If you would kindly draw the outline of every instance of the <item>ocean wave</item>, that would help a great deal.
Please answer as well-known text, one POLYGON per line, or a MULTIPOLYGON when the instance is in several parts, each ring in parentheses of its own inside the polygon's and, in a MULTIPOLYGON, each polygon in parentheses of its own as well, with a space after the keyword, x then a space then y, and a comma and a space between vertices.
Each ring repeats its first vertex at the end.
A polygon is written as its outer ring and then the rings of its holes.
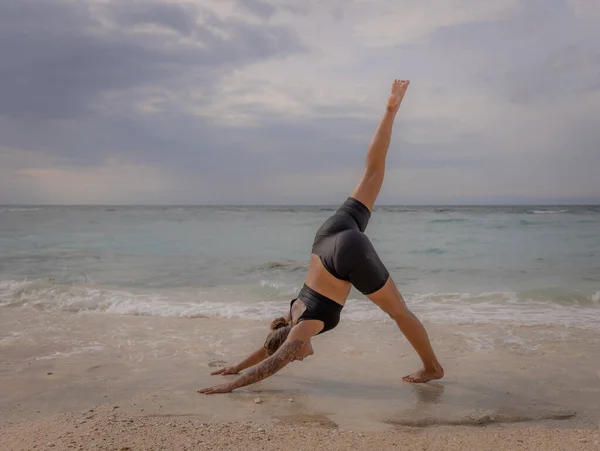
POLYGON ((600 291, 593 294, 587 294, 579 290, 560 287, 547 287, 545 288, 540 288, 520 291, 518 294, 519 299, 525 302, 529 302, 550 301, 554 304, 569 306, 592 306, 600 301, 600 291))
POLYGON ((65 311, 74 313, 87 312, 94 312, 143 316, 199 318, 221 317, 225 318, 260 319, 281 315, 289 307, 279 301, 242 302, 201 300, 193 293, 134 293, 101 287, 55 284, 50 278, 31 281, 0 281, 0 308, 28 307, 44 311, 65 311))
POLYGON ((3 211, 12 212, 16 212, 33 211, 37 211, 42 209, 39 207, 2 207, 1 209, 0 207, 0 212, 5 212, 3 211))
POLYGON ((374 212, 400 213, 415 212, 425 211, 413 207, 413 208, 397 206, 374 206, 374 212))
POLYGON ((524 220, 525 219, 521 219, 519 222, 520 225, 527 226, 532 225, 536 225, 540 224, 539 222, 524 220))
MULTIPOLYGON (((282 315, 289 307, 289 301, 298 291, 299 287, 263 281, 260 288, 278 292, 273 296, 258 296, 247 291, 230 292, 228 298, 224 299, 221 293, 197 291, 176 292, 138 293, 97 286, 57 284, 48 279, 29 281, 0 281, 0 308, 31 308, 43 311, 92 312, 142 316, 198 318, 231 318, 251 320, 263 320, 282 315)), ((507 323, 527 325, 549 324, 582 327, 600 327, 600 291, 583 297, 588 301, 568 304, 539 299, 533 299, 530 292, 492 291, 475 293, 448 292, 444 293, 403 293, 409 308, 426 321, 442 324, 476 324, 507 323)), ((371 302, 365 299, 350 298, 342 313, 344 319, 359 322, 376 322, 389 320, 388 316, 371 302)))
POLYGON ((294 284, 290 284, 284 283, 268 280, 260 280, 260 286, 270 291, 268 294, 272 295, 291 296, 296 296, 301 289, 302 288, 294 284))
POLYGON ((432 224, 437 223, 460 223, 467 222, 469 218, 446 218, 444 219, 433 219, 428 221, 428 223, 432 224))
POLYGON ((409 251, 410 254, 425 255, 441 255, 445 253, 446 253, 446 251, 442 249, 436 248, 426 248, 424 249, 420 249, 409 251))
POLYGON ((257 269, 263 270, 278 269, 294 270, 301 269, 308 269, 308 262, 304 261, 297 261, 285 260, 283 261, 271 261, 257 267, 257 269))
MULTIPOLYGON (((510 292, 482 292, 480 293, 425 293, 417 294, 405 293, 404 297, 409 308, 425 321, 440 324, 462 325, 473 324, 555 325, 589 328, 600 328, 600 321, 598 306, 564 305, 546 301, 527 301, 521 298, 518 293, 510 292)), ((349 320, 358 322, 373 321, 386 321, 388 316, 369 302, 361 299, 353 299, 348 302, 349 307, 344 310, 344 317, 349 320)))
POLYGON ((570 211, 566 209, 562 209, 560 210, 528 210, 524 213, 535 214, 549 214, 566 213, 570 211))
POLYGON ((308 269, 309 263, 308 261, 284 260, 278 261, 272 261, 257 265, 247 269, 244 273, 261 273, 269 271, 275 271, 282 270, 288 272, 304 271, 308 269))

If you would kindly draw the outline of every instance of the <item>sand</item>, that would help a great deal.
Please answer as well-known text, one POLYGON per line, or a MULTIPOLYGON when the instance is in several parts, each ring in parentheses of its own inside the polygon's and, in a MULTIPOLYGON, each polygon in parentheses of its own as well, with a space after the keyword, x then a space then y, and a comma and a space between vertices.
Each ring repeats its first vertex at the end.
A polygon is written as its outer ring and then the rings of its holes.
POLYGON ((318 353, 306 362, 294 364, 264 382, 223 395, 198 395, 195 389, 223 382, 223 376, 210 376, 211 369, 242 357, 264 334, 264 324, 229 320, 133 317, 121 315, 30 312, 20 309, 3 309, 0 318, 0 450, 264 450, 380 450, 393 449, 430 450, 599 450, 600 402, 600 332, 547 327, 467 326, 429 327, 436 347, 443 356, 447 375, 443 381, 421 385, 403 383, 400 376, 419 362, 390 324, 373 324, 357 335, 355 325, 344 323, 327 339, 314 343, 318 353))
POLYGON ((150 450, 372 450, 399 449, 426 450, 572 450, 582 451, 600 449, 600 437, 597 429, 578 429, 518 428, 514 429, 459 427, 413 428, 391 428, 385 431, 365 432, 342 430, 329 424, 316 423, 300 424, 240 421, 234 422, 208 422, 182 417, 135 416, 119 413, 117 406, 106 405, 84 411, 66 413, 34 421, 20 422, 0 428, 1 445, 3 450, 10 451, 38 449, 43 450, 117 450, 121 451, 150 450))

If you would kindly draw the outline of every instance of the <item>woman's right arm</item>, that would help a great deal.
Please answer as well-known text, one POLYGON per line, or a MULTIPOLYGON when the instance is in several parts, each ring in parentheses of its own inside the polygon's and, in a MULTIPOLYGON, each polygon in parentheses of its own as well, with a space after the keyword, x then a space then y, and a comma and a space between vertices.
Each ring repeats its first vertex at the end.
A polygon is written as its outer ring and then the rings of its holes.
MULTIPOLYGON (((234 366, 221 368, 217 370, 212 372, 211 375, 217 375, 219 374, 224 375, 237 374, 241 371, 245 369, 249 368, 265 360, 268 356, 265 347, 260 347, 241 362, 234 366)), ((284 317, 286 321, 290 322, 290 313, 287 313, 284 317)))

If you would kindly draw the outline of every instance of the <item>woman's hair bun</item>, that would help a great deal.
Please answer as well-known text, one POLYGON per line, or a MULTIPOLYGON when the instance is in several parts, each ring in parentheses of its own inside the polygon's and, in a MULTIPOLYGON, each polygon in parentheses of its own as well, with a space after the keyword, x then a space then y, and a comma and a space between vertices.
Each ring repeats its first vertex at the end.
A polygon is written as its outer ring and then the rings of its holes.
POLYGON ((287 326, 288 322, 285 317, 279 317, 274 319, 271 323, 270 328, 272 330, 276 330, 287 326))

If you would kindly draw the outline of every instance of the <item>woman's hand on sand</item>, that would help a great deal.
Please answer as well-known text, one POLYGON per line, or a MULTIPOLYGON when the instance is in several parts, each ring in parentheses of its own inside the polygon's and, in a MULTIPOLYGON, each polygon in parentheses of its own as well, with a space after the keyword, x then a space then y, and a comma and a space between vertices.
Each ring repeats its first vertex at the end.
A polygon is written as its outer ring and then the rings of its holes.
POLYGON ((211 372, 211 375, 226 375, 239 374, 239 373, 235 366, 230 366, 232 367, 227 367, 219 368, 218 370, 211 372))
POLYGON ((204 394, 208 394, 227 393, 231 392, 233 389, 232 385, 228 383, 229 384, 224 384, 218 385, 211 387, 197 390, 198 393, 204 394))

